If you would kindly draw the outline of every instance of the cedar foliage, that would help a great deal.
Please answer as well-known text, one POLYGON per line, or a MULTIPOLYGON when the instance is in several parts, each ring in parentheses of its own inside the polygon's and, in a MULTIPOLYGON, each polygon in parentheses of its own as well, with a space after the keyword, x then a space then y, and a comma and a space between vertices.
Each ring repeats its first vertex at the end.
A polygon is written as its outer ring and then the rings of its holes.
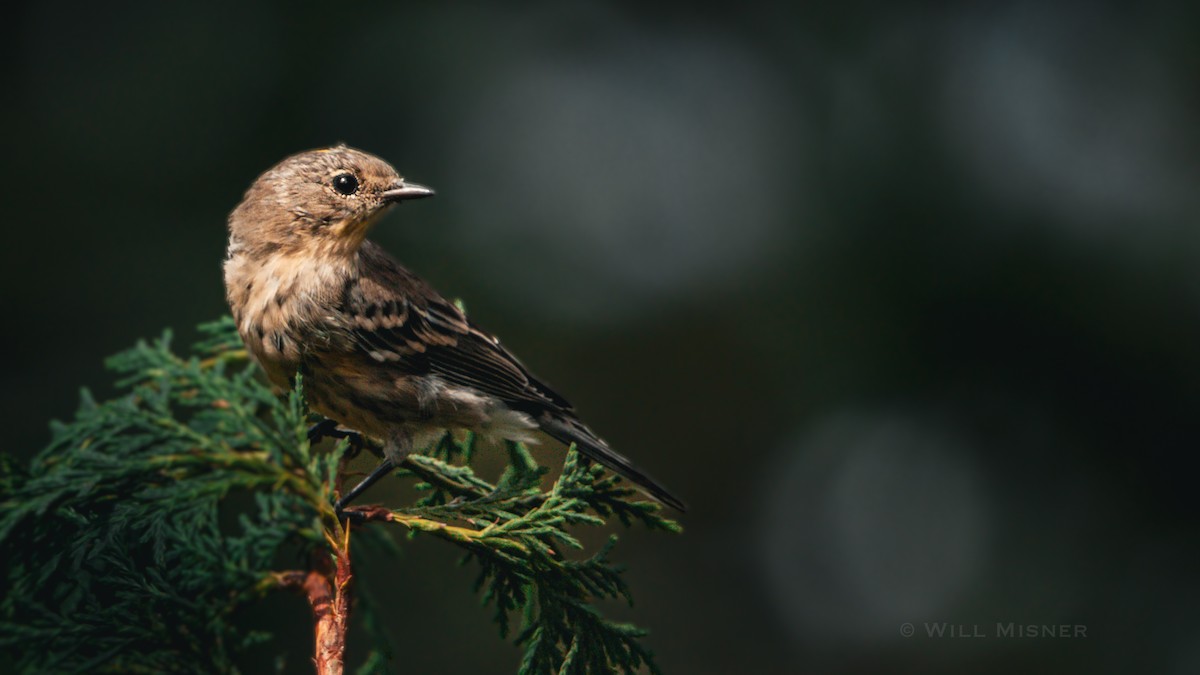
MULTIPOLYGON (((0 602, 0 649, 16 672, 237 672, 247 650, 273 650, 277 664, 310 658, 276 642, 270 627, 249 629, 239 619, 245 609, 288 587, 285 580, 306 557, 326 566, 348 537, 388 539, 380 528, 403 526, 424 546, 430 537, 460 547, 478 570, 476 588, 500 630, 521 648, 520 674, 659 671, 638 627, 605 618, 593 605, 598 599, 632 599, 619 569, 608 557, 617 537, 588 556, 572 530, 613 520, 676 533, 680 526, 658 514, 659 508, 569 449, 561 476, 546 487, 546 472, 520 443, 508 443, 509 466, 494 484, 472 471, 475 437, 446 435, 424 453, 411 456, 397 473, 416 479, 421 498, 405 508, 363 507, 351 534, 332 509, 348 455, 355 449, 347 438, 330 448, 310 442, 308 430, 317 419, 305 408, 302 381, 283 399, 272 394, 249 363, 229 317, 200 327, 205 338, 184 357, 173 352, 170 332, 109 359, 124 395, 100 403, 85 391, 74 421, 52 424, 52 442, 26 468, 5 457, 0 465, 0 548, 4 553, 5 594, 0 602)), ((353 620, 363 622, 376 643, 358 672, 391 672, 393 665, 368 596, 354 604, 353 620)))

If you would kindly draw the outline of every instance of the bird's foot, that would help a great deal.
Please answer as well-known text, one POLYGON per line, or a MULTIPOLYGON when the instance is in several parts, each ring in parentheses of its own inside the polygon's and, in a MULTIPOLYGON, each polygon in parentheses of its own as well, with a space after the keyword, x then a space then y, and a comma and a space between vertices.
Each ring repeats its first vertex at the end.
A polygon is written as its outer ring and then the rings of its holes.
POLYGON ((359 433, 351 430, 338 427, 337 422, 330 419, 325 419, 311 427, 308 431, 308 438, 311 443, 316 443, 324 438, 349 439, 349 446, 345 456, 348 460, 355 458, 365 448, 372 448, 367 440, 359 433))
POLYGON ((337 505, 335 503, 335 512, 336 516, 339 521, 346 522, 352 525, 360 525, 368 520, 367 514, 357 509, 348 510, 341 503, 340 499, 337 505))
POLYGON ((325 419, 310 427, 307 433, 307 437, 310 443, 314 443, 318 442, 337 429, 337 425, 336 421, 329 419, 325 419))

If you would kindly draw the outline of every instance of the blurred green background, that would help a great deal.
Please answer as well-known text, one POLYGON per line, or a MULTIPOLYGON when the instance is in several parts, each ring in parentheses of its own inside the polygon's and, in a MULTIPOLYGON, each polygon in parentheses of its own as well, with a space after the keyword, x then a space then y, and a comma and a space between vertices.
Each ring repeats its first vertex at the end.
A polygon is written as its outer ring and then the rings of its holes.
MULTIPOLYGON (((380 155, 440 196, 396 210, 373 237, 453 298, 570 398, 598 431, 690 501, 682 538, 628 532, 618 548, 639 604, 611 610, 651 629, 650 643, 667 673, 1082 672, 1200 672, 1199 555, 1194 458, 1200 438, 1200 87, 1200 4, 1180 2, 1118 3, 540 3, 151 3, 20 3, 5 22, 6 245, 1 247, 8 361, 1 374, 6 449, 27 457, 48 441, 47 420, 71 415, 80 384, 111 394, 101 358, 169 325, 182 330, 226 312, 221 277, 226 215, 258 173, 295 151, 342 141, 380 155), (1085 625, 1086 638, 1012 638, 996 633, 1006 625, 1085 625), (985 637, 930 637, 942 625, 985 637)), ((396 562, 368 561, 363 578, 382 605, 405 673, 514 672, 518 652, 499 640, 449 548, 418 540, 396 562)), ((301 655, 308 635, 303 601, 280 601, 301 655)))

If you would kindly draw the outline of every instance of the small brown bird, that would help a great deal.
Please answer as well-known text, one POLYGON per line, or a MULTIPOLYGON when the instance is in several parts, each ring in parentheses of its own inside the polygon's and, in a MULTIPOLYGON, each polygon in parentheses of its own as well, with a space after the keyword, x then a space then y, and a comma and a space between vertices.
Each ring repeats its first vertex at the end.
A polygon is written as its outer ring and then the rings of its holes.
POLYGON ((368 231, 395 203, 433 195, 433 190, 403 180, 387 162, 345 145, 290 156, 258 178, 229 217, 229 246, 224 269, 227 297, 241 337, 274 386, 287 390, 296 373, 302 373, 311 408, 338 423, 384 442, 384 463, 341 501, 341 507, 402 461, 418 443, 448 428, 470 429, 491 438, 531 441, 537 429, 564 443, 575 443, 580 452, 636 484, 654 498, 682 511, 684 503, 606 444, 579 420, 569 402, 531 374, 498 340, 472 323, 456 306, 366 238, 368 231))

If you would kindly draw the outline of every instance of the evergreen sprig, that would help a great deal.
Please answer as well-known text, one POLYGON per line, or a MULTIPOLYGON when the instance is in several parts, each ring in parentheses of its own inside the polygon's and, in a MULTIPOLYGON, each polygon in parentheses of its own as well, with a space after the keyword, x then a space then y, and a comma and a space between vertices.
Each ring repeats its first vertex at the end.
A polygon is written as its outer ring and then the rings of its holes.
MULTIPOLYGON (((285 398, 275 397, 249 365, 229 318, 200 327, 205 337, 186 358, 172 351, 170 333, 109 359, 125 395, 97 403, 85 389, 74 421, 54 424, 52 443, 25 468, 5 457, 0 464, 0 544, 5 554, 6 593, 0 603, 0 647, 19 672, 86 672, 237 671, 239 657, 254 646, 275 648, 269 628, 246 628, 239 611, 283 587, 296 587, 295 560, 350 558, 342 545, 351 535, 331 506, 340 488, 348 442, 323 450, 308 441, 311 417, 304 403, 302 380, 285 398)), ((349 509, 363 523, 355 538, 387 521, 458 545, 480 569, 477 585, 503 636, 510 635, 510 615, 521 617, 514 641, 523 648, 522 674, 658 671, 639 628, 604 618, 592 605, 597 599, 632 599, 618 567, 608 559, 616 536, 590 557, 573 531, 579 526, 602 526, 610 518, 676 533, 680 528, 635 492, 570 450, 559 478, 544 489, 546 474, 522 444, 508 443, 509 467, 492 483, 471 469, 477 438, 446 434, 423 454, 411 456, 398 473, 416 476, 423 495, 407 508, 360 507, 349 509)), ((386 672, 385 644, 369 654, 361 672, 386 672)), ((371 635, 383 637, 365 597, 356 609, 371 635)))

